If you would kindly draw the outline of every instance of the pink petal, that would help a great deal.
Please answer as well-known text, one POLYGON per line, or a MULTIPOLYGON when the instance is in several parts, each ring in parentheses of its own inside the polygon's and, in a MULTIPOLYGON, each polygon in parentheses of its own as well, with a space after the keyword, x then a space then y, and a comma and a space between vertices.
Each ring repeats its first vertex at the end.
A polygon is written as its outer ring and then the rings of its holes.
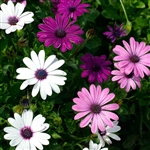
POLYGON ((100 105, 102 106, 103 105, 107 103, 112 100, 115 96, 115 94, 113 93, 108 94, 103 100, 102 100, 100 105))
POLYGON ((102 110, 117 110, 119 107, 119 105, 115 103, 111 103, 113 104, 108 104, 104 106, 101 107, 102 110))
POLYGON ((74 120, 77 120, 81 118, 91 112, 89 111, 85 111, 87 112, 81 112, 75 115, 74 120))
POLYGON ((118 120, 119 118, 115 113, 107 111, 102 110, 101 112, 106 116, 107 116, 112 119, 114 120, 118 120))

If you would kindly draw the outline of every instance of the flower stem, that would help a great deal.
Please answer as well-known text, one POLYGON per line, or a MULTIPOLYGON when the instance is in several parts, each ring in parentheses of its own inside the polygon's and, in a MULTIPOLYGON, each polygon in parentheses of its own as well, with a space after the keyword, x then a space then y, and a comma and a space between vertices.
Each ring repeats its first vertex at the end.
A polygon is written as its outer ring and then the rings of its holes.
POLYGON ((127 22, 129 22, 129 20, 124 6, 122 0, 120 0, 121 5, 125 16, 127 22))

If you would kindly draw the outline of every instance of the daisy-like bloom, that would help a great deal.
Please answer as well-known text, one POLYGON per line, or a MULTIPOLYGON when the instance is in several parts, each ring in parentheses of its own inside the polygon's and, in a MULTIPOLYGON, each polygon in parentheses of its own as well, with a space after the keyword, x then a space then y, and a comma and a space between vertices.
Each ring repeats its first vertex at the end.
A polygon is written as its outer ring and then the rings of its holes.
POLYGON ((55 48, 60 48, 62 52, 66 52, 68 48, 68 50, 72 50, 73 46, 72 47, 72 43, 76 44, 80 44, 84 41, 83 40, 79 35, 81 35, 84 33, 83 30, 80 29, 80 26, 73 24, 75 22, 73 21, 69 23, 69 18, 67 17, 61 16, 58 14, 57 13, 54 20, 52 17, 48 17, 43 19, 44 23, 45 24, 39 24, 38 27, 43 31, 38 32, 37 35, 38 39, 40 42, 44 42, 45 47, 51 46, 53 44, 55 48))
POLYGON ((57 12, 60 14, 64 15, 66 17, 73 18, 73 20, 77 20, 78 15, 79 16, 82 16, 84 13, 85 12, 89 13, 87 12, 89 12, 86 8, 90 6, 89 4, 84 3, 80 4, 81 0, 66 0, 68 1, 64 0, 60 0, 60 2, 57 6, 57 12))
POLYGON ((1 7, 0 16, 1 17, 0 20, 0 29, 4 29, 7 35, 8 34, 12 32, 15 32, 17 30, 21 30, 23 28, 24 24, 28 24, 34 21, 34 19, 32 18, 34 14, 32 13, 34 12, 25 12, 23 13, 25 7, 24 4, 18 3, 14 6, 13 2, 9 0, 7 3, 7 5, 3 3, 0 7, 1 7))
MULTIPOLYGON (((19 3, 24 4, 24 8, 26 6, 27 2, 26 0, 12 0, 10 1, 19 3)), ((8 2, 10 0, 5 0, 5 2, 8 2)))
POLYGON ((125 24, 121 24, 120 27, 118 26, 116 22, 115 23, 113 28, 110 26, 109 25, 107 26, 110 31, 107 31, 103 33, 103 34, 107 36, 107 38, 111 39, 112 44, 113 43, 117 40, 116 39, 127 35, 126 30, 123 29, 123 25, 125 24))
POLYGON ((60 0, 51 0, 51 2, 53 6, 53 8, 51 9, 54 14, 58 13, 57 12, 57 6, 60 2, 60 0))
MULTIPOLYGON (((121 89, 126 88, 126 92, 129 92, 130 90, 131 87, 134 91, 136 88, 136 84, 139 88, 141 87, 141 83, 139 82, 141 82, 141 78, 140 77, 136 77, 132 71, 130 74, 125 74, 127 73, 122 72, 119 70, 114 70, 110 73, 115 76, 113 78, 112 76, 112 81, 117 81, 118 79, 118 84, 120 84, 120 87, 121 89)), ((118 69, 118 64, 116 63, 115 64, 115 65, 118 69)))
POLYGON ((57 69, 64 64, 64 60, 58 60, 55 55, 52 55, 47 58, 45 62, 44 63, 45 55, 45 51, 43 50, 41 50, 38 55, 33 51, 31 51, 31 59, 27 57, 26 56, 23 60, 24 64, 29 68, 19 68, 15 71, 20 74, 16 77, 18 79, 25 80, 22 84, 20 88, 21 90, 25 89, 28 85, 34 85, 32 91, 32 96, 35 97, 38 93, 40 90, 40 94, 42 98, 42 99, 46 100, 47 95, 51 96, 52 94, 52 90, 57 93, 60 93, 60 87, 59 89, 58 85, 64 85, 65 83, 66 77, 63 77, 67 74, 64 71, 57 69))
POLYGON ((83 150, 108 150, 108 148, 103 148, 101 149, 101 142, 100 144, 94 143, 91 139, 89 143, 89 148, 84 148, 83 150))
POLYGON ((108 126, 107 126, 105 131, 101 132, 102 131, 97 132, 98 136, 99 139, 102 147, 106 146, 105 145, 105 141, 107 144, 112 144, 112 142, 110 138, 115 139, 113 140, 120 141, 121 140, 119 136, 115 134, 113 134, 121 130, 121 128, 122 127, 118 126, 118 121, 113 121, 114 126, 115 127, 111 128, 108 126))
POLYGON ((49 124, 48 123, 44 123, 45 121, 45 119, 41 114, 37 115, 33 120, 33 114, 32 110, 24 110, 21 116, 17 113, 14 114, 14 118, 8 118, 8 122, 14 127, 5 127, 4 130, 7 134, 4 135, 4 138, 8 140, 12 140, 10 141, 10 145, 13 147, 16 146, 16 150, 37 150, 37 147, 39 150, 43 150, 43 145, 48 145, 49 143, 48 139, 50 139, 50 135, 46 133, 42 133, 49 128, 49 124))
POLYGON ((118 65, 121 72, 123 72, 128 75, 133 72, 136 77, 140 76, 142 78, 144 77, 144 73, 149 76, 150 74, 150 70, 146 67, 150 67, 150 53, 147 52, 150 52, 150 46, 145 44, 145 42, 140 42, 140 43, 136 41, 135 40, 132 36, 130 39, 130 43, 129 44, 125 41, 123 39, 123 43, 124 47, 120 46, 121 45, 116 45, 114 49, 113 50, 114 53, 118 55, 114 57, 114 61, 118 61, 118 65))
POLYGON ((109 67, 111 64, 112 63, 108 60, 106 60, 106 55, 97 56, 93 56, 89 53, 86 53, 85 55, 81 57, 81 59, 84 64, 80 65, 80 68, 84 70, 81 75, 82 78, 88 77, 88 82, 91 83, 95 83, 97 81, 101 84, 104 80, 108 80, 108 76, 111 75, 111 68, 109 67))
POLYGON ((102 90, 100 85, 96 86, 92 84, 90 87, 90 93, 86 88, 82 88, 82 90, 77 93, 79 97, 74 98, 73 101, 76 104, 72 106, 72 108, 73 110, 79 112, 79 113, 75 115, 74 120, 80 119, 81 118, 85 116, 85 118, 80 122, 80 126, 81 128, 86 127, 90 122, 91 124, 91 131, 92 133, 96 133, 98 130, 99 129, 101 131, 105 131, 105 124, 109 126, 109 127, 113 127, 113 122, 110 120, 118 120, 118 116, 114 113, 109 111, 113 110, 117 110, 119 107, 119 105, 115 103, 109 104, 105 104, 111 101, 115 96, 114 92, 109 94, 109 88, 106 88, 102 90))

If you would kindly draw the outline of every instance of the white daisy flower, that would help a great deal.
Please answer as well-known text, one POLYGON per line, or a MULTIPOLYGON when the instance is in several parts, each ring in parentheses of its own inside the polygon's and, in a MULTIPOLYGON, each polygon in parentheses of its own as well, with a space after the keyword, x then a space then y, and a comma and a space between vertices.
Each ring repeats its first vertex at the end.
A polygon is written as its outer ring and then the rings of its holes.
POLYGON ((44 123, 45 121, 45 119, 41 114, 37 115, 33 120, 33 114, 32 110, 24 110, 21 117, 18 113, 16 113, 14 114, 14 118, 8 118, 8 122, 14 127, 5 127, 4 130, 7 134, 4 135, 4 138, 8 140, 11 140, 9 144, 13 147, 16 146, 16 150, 37 150, 37 147, 39 150, 43 150, 43 146, 41 145, 48 145, 49 143, 48 139, 50 139, 50 135, 46 133, 41 133, 44 131, 48 129, 49 128, 49 124, 48 123, 44 123))
POLYGON ((2 3, 0 7, 1 7, 0 14, 0 29, 4 29, 7 35, 8 34, 12 32, 15 32, 17 30, 21 30, 23 28, 24 24, 28 24, 34 21, 34 19, 32 18, 34 14, 32 13, 34 12, 25 12, 23 13, 25 7, 24 4, 18 3, 14 7, 14 3, 10 0, 7 3, 7 5, 3 3, 2 3))
POLYGON ((89 143, 89 148, 84 148, 83 150, 108 150, 108 148, 103 148, 101 149, 101 144, 93 143, 93 141, 91 139, 89 143))
POLYGON ((114 128, 110 128, 109 126, 106 127, 106 131, 102 132, 97 132, 98 136, 99 139, 102 146, 103 148, 105 146, 105 142, 108 144, 112 144, 112 142, 110 138, 115 139, 113 140, 120 141, 121 140, 119 136, 113 133, 120 131, 118 130, 121 130, 121 128, 122 127, 118 126, 118 121, 113 121, 114 126, 112 127, 114 128))
POLYGON ((38 93, 40 90, 40 94, 43 100, 45 100, 48 94, 50 97, 52 94, 52 90, 57 93, 60 93, 60 89, 58 85, 64 85, 67 78, 63 76, 67 75, 66 74, 64 71, 60 70, 58 70, 59 67, 63 65, 65 61, 63 60, 58 60, 55 55, 52 55, 47 58, 45 62, 45 51, 43 50, 41 50, 38 55, 34 52, 36 51, 31 51, 31 59, 27 57, 26 56, 23 60, 24 64, 29 68, 19 68, 15 71, 20 74, 16 77, 18 79, 25 80, 22 84, 20 88, 21 90, 25 89, 28 85, 34 85, 32 91, 32 96, 35 97, 38 93))

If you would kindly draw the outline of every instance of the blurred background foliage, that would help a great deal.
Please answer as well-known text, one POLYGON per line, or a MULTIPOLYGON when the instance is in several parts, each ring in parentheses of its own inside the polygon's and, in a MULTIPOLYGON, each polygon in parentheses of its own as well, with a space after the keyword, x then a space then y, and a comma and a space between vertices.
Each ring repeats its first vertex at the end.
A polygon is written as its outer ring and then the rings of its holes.
MULTIPOLYGON (((55 17, 51 11, 52 5, 48 0, 44 3, 40 3, 39 1, 27 0, 27 6, 24 10, 34 12, 34 22, 24 27, 23 30, 6 35, 4 31, 0 29, 0 111, 0 150, 12 150, 16 149, 9 146, 9 141, 4 140, 3 136, 4 136, 3 128, 9 125, 7 121, 8 117, 13 117, 14 112, 21 113, 23 109, 20 102, 23 97, 29 98, 30 100, 29 108, 34 111, 34 115, 41 114, 46 118, 46 122, 50 124, 50 127, 47 132, 51 135, 50 143, 48 146, 44 146, 44 150, 82 150, 86 145, 87 147, 90 139, 98 142, 96 135, 92 135, 89 127, 81 129, 79 126, 79 121, 74 121, 75 112, 71 108, 73 104, 72 99, 77 96, 77 92, 83 87, 89 88, 90 84, 87 82, 87 78, 83 79, 81 77, 82 70, 78 67, 81 63, 80 57, 88 52, 94 55, 99 55, 106 54, 108 58, 112 61, 114 55, 111 49, 117 44, 122 45, 122 40, 126 40, 128 42, 130 37, 134 37, 136 41, 143 41, 150 45, 150 0, 94 0, 84 0, 82 1, 90 4, 89 12, 78 18, 76 24, 80 25, 86 34, 86 32, 91 28, 95 30, 95 36, 87 41, 81 47, 74 45, 73 51, 67 51, 66 53, 62 53, 59 49, 56 49, 52 46, 47 48, 37 40, 36 34, 39 30, 37 25, 42 22, 42 18, 49 16, 55 17), (26 90, 20 91, 20 86, 22 81, 16 79, 16 69, 24 65, 22 61, 23 57, 30 57, 30 52, 32 49, 38 52, 42 49, 44 49, 47 57, 52 54, 56 54, 59 59, 64 59, 66 62, 61 69, 67 72, 67 80, 65 85, 61 89, 61 93, 57 95, 55 93, 50 97, 48 97, 44 102, 39 95, 33 98, 30 94, 32 89, 32 86, 26 90), (119 39, 113 44, 103 34, 103 32, 107 31, 107 25, 113 26, 115 22, 119 25, 124 23, 124 27, 127 31, 128 35, 119 39), (121 3, 121 1, 126 11, 126 16, 125 14, 121 3), (80 48, 80 50, 76 54, 75 51, 80 48)), ((104 88, 109 87, 111 92, 114 92, 116 96, 113 101, 119 103, 120 109, 116 112, 119 116, 119 124, 121 127, 121 131, 117 134, 121 137, 121 141, 117 142, 113 140, 112 145, 105 145, 111 150, 150 150, 150 77, 145 77, 142 81, 142 85, 141 89, 131 90, 128 94, 124 89, 120 89, 119 85, 115 82, 111 82, 111 76, 109 81, 105 81, 101 86, 104 88)), ((82 37, 86 39, 85 33, 82 37)), ((4 2, 0 0, 0 4, 4 2)))

